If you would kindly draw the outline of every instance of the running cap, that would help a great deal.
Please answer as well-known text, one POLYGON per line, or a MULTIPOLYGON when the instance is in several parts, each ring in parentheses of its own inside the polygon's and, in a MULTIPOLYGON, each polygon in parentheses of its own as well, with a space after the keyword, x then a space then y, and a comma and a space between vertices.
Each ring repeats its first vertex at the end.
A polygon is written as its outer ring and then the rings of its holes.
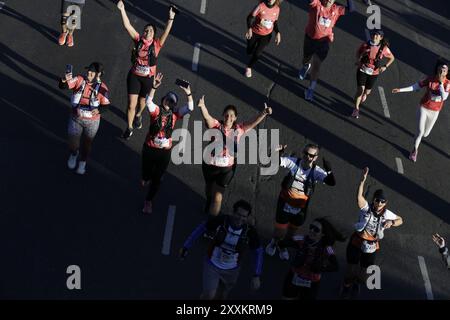
POLYGON ((384 31, 380 29, 373 29, 371 32, 372 35, 378 34, 379 35, 384 36, 384 31))
POLYGON ((165 99, 167 99, 175 104, 177 104, 178 100, 178 98, 177 94, 171 91, 166 94, 165 99))
POLYGON ((93 62, 88 66, 84 68, 88 70, 88 71, 92 71, 98 73, 100 73, 100 71, 103 75, 104 71, 103 64, 98 62, 93 62))
POLYGON ((381 189, 379 189, 375 191, 374 195, 374 199, 378 199, 387 201, 387 199, 385 195, 383 190, 381 189))

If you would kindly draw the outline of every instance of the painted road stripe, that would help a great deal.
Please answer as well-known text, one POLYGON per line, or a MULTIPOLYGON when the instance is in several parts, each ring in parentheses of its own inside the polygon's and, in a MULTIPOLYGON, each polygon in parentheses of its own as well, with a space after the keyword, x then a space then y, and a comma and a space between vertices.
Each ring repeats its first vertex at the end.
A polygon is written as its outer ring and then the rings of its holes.
POLYGON ((175 215, 176 210, 176 206, 170 205, 169 208, 168 212, 166 225, 164 235, 162 250, 162 254, 165 255, 169 255, 170 253, 170 249, 173 230, 175 215))
POLYGON ((200 12, 201 14, 205 14, 206 10, 206 3, 207 5, 206 1, 207 2, 206 0, 202 0, 201 3, 200 12))
POLYGON ((395 159, 396 161, 398 173, 403 174, 404 174, 404 170, 403 166, 402 161, 400 158, 396 157, 395 159))
POLYGON ((425 288, 428 301, 429 300, 434 300, 432 289, 428 274, 427 269, 424 258, 422 256, 418 256, 419 263, 421 271, 424 281, 425 288))
POLYGON ((179 150, 180 153, 184 153, 186 145, 186 141, 188 132, 188 123, 189 125, 190 114, 186 114, 183 118, 182 125, 181 140, 179 150))
POLYGON ((378 87, 379 92, 381 100, 384 113, 384 114, 386 118, 390 118, 390 113, 389 111, 387 102, 384 89, 382 87, 378 87))
POLYGON ((195 72, 199 71, 198 70, 199 57, 201 45, 200 43, 196 43, 194 49, 192 65, 192 70, 195 72))

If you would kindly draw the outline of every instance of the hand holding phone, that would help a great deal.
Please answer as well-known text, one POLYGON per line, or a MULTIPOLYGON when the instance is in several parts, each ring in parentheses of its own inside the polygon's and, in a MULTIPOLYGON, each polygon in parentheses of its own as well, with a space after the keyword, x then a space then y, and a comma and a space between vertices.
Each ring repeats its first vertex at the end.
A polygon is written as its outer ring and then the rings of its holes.
POLYGON ((179 10, 174 4, 170 4, 170 7, 172 10, 176 15, 179 14, 180 11, 179 10))
POLYGON ((183 88, 187 89, 189 87, 190 83, 184 80, 180 79, 176 79, 176 80, 175 84, 183 88))

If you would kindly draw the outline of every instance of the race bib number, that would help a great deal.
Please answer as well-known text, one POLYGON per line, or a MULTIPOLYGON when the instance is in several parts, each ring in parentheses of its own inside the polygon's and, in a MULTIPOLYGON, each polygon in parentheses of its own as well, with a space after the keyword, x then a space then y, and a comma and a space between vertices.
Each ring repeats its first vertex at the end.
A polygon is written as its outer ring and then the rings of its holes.
POLYGON ((362 72, 368 75, 373 75, 374 71, 374 69, 364 66, 360 69, 361 71, 362 72))
POLYGON ((264 28, 268 29, 272 29, 273 25, 273 21, 264 19, 261 20, 261 24, 264 28))
POLYGON ((365 240, 364 240, 361 245, 361 249, 363 253, 374 253, 376 251, 377 247, 377 242, 369 242, 365 240))
POLYGON ((442 102, 442 97, 439 95, 431 95, 431 100, 434 102, 442 102))
POLYGON ((291 214, 298 214, 301 210, 301 208, 296 208, 291 206, 287 203, 285 203, 283 210, 284 211, 291 214))
POLYGON ((150 67, 148 66, 137 65, 135 70, 137 71, 135 72, 143 76, 148 76, 150 73, 150 67))
POLYGON ((87 110, 79 109, 78 112, 79 116, 85 118, 92 118, 93 116, 91 111, 87 110))
POLYGON ((161 138, 155 137, 153 141, 156 146, 160 148, 168 148, 170 144, 169 139, 165 138, 161 138))
POLYGON ((223 167, 228 167, 230 163, 230 158, 227 156, 216 156, 218 157, 214 157, 214 161, 216 166, 223 167))
POLYGON ((296 286, 303 287, 311 288, 311 281, 302 278, 296 274, 295 273, 292 279, 292 284, 296 286))
POLYGON ((326 18, 324 17, 320 17, 319 20, 319 25, 321 25, 327 28, 329 28, 331 25, 331 19, 326 18))

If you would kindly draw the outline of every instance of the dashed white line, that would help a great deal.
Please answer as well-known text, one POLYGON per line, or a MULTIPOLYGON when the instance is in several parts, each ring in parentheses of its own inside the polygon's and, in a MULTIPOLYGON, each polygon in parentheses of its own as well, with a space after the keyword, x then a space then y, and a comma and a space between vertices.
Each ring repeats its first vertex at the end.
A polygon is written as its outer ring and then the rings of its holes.
POLYGON ((422 256, 418 256, 419 263, 421 271, 424 281, 425 288, 428 301, 429 300, 434 300, 433 294, 432 291, 431 283, 429 278, 427 269, 424 258, 422 256))
POLYGON ((378 87, 379 92, 381 100, 384 113, 384 114, 386 118, 390 118, 390 113, 389 111, 387 102, 384 89, 382 87, 378 87))
POLYGON ((201 44, 200 43, 196 43, 194 47, 193 59, 192 62, 192 71, 196 72, 198 71, 198 67, 201 44))
POLYGON ((170 205, 169 207, 165 229, 163 243, 162 250, 162 254, 165 255, 169 255, 170 253, 171 242, 173 230, 174 222, 175 218, 176 206, 170 205))
POLYGON ((205 14, 206 10, 206 4, 207 0, 202 0, 201 3, 200 12, 201 14, 205 14))
POLYGON ((403 174, 404 174, 404 171, 402 161, 400 158, 396 157, 395 159, 396 161, 398 173, 403 174))

